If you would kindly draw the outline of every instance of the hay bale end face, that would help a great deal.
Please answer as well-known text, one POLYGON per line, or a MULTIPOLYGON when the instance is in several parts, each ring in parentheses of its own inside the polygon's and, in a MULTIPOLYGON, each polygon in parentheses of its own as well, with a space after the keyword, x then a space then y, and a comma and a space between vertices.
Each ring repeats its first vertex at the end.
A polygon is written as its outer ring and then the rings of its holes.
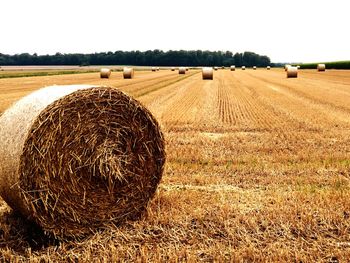
POLYGON ((109 78, 111 74, 111 69, 106 68, 102 68, 100 71, 100 78, 109 78))
POLYGON ((134 70, 133 68, 125 67, 123 69, 123 75, 124 79, 132 79, 134 76, 134 70))
POLYGON ((290 66, 287 68, 286 75, 287 73, 287 78, 297 78, 298 75, 298 71, 297 67, 290 66))
POLYGON ((324 72, 326 69, 326 65, 324 64, 318 64, 317 67, 317 71, 322 72, 324 72))
POLYGON ((179 74, 186 74, 186 68, 184 67, 179 67, 179 71, 178 69, 179 74))
POLYGON ((209 67, 205 67, 203 68, 202 69, 202 78, 203 80, 207 79, 212 80, 213 78, 213 68, 209 67))
POLYGON ((149 201, 153 196, 162 175, 165 159, 164 140, 157 121, 142 104, 115 88, 75 85, 71 86, 51 86, 37 91, 23 98, 6 111, 0 118, 0 195, 12 208, 39 225, 47 232, 61 238, 83 236, 111 223, 118 224, 127 219, 137 219, 144 211, 149 201))
POLYGON ((230 68, 231 71, 235 71, 235 66, 233 64, 230 68))

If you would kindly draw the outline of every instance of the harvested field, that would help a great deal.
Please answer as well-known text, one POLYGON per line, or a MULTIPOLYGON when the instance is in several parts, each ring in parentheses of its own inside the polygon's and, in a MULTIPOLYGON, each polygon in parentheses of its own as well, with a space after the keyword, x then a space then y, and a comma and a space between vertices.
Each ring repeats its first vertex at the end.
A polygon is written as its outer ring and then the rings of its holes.
POLYGON ((0 208, 0 259, 11 261, 91 261, 97 258, 113 261, 141 262, 150 261, 208 261, 298 261, 306 262, 323 261, 346 262, 350 257, 350 71, 328 70, 320 74, 314 70, 299 70, 298 78, 288 79, 283 69, 237 71, 223 70, 216 71, 214 81, 203 81, 200 70, 192 70, 183 75, 170 71, 140 71, 132 80, 123 80, 122 72, 114 72, 109 79, 99 79, 99 72, 56 76, 0 79, 0 113, 12 103, 30 92, 43 86, 75 84, 112 85, 139 99, 156 117, 162 126, 166 141, 167 161, 164 175, 155 197, 148 208, 147 216, 140 221, 130 222, 119 227, 110 226, 83 240, 62 242, 46 238, 40 231, 16 216, 2 200, 0 208))

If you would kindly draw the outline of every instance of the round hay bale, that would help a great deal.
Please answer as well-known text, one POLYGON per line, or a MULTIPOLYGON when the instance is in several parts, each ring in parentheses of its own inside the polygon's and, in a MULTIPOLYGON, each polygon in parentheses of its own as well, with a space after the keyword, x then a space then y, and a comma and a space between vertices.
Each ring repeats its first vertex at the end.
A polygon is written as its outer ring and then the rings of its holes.
POLYGON ((317 71, 322 72, 324 72, 326 69, 326 65, 324 64, 318 64, 317 67, 317 71))
POLYGON ((123 75, 124 79, 132 79, 134 75, 134 70, 133 68, 125 67, 123 69, 123 75))
POLYGON ((284 66, 285 71, 287 71, 288 67, 291 67, 291 65, 287 64, 284 66))
POLYGON ((179 74, 185 74, 186 72, 186 68, 184 67, 179 67, 179 72, 178 70, 179 74))
POLYGON ((171 67, 171 71, 175 71, 175 67, 171 67))
POLYGON ((159 67, 156 68, 158 72, 160 69, 159 67))
POLYGON ((233 64, 230 68, 231 71, 235 71, 235 66, 233 64))
POLYGON ((216 67, 215 65, 214 70, 217 71, 218 69, 217 65, 216 67))
POLYGON ((298 72, 298 71, 297 67, 290 66, 287 68, 286 75, 287 73, 287 78, 297 78, 298 72))
POLYGON ((247 68, 244 66, 242 66, 241 69, 244 70, 247 68))
POLYGON ((225 67, 223 66, 220 68, 225 69, 225 67))
POLYGON ((205 67, 203 68, 202 69, 202 78, 203 80, 208 79, 212 80, 213 78, 213 68, 209 67, 205 67))
POLYGON ((157 71, 157 68, 155 67, 151 67, 151 71, 153 72, 157 71))
POLYGON ((102 68, 100 71, 100 78, 109 78, 111 74, 111 69, 106 68, 102 68))
POLYGON ((300 65, 299 66, 298 64, 297 69, 300 69, 300 65))
POLYGON ((162 175, 165 160, 164 141, 162 133, 156 120, 144 106, 118 89, 107 87, 98 87, 83 85, 53 86, 41 89, 23 98, 6 111, 0 118, 0 193, 3 199, 15 210, 42 227, 44 231, 59 238, 83 236, 111 223, 119 224, 128 219, 137 219, 144 212, 149 200, 153 197, 162 175))
POLYGON ((267 66, 267 70, 270 70, 272 68, 269 66, 267 66))
POLYGON ((255 66, 253 66, 253 70, 256 70, 258 68, 255 66))
POLYGON ((187 70, 185 71, 189 71, 189 68, 188 67, 184 68, 187 70))

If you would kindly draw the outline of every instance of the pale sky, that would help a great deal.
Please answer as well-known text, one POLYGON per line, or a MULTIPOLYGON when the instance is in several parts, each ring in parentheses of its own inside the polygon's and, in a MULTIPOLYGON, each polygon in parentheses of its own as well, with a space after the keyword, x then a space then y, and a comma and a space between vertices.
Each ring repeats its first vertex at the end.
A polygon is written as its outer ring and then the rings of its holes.
POLYGON ((57 52, 66 53, 90 53, 123 50, 127 51, 156 49, 169 50, 217 50, 237 52, 250 51, 269 56, 273 62, 312 62, 342 60, 350 60, 350 0, 292 0, 288 1, 278 0, 218 0, 214 1, 202 0, 178 0, 174 1, 162 0, 99 0, 0 0, 0 53, 8 54, 23 53, 53 54, 57 52))

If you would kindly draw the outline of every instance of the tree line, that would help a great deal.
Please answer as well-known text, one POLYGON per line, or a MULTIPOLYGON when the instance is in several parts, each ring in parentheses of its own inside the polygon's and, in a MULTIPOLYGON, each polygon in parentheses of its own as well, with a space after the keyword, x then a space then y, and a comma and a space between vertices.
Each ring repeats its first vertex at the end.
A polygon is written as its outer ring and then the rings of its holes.
POLYGON ((24 53, 12 55, 0 54, 0 66, 3 65, 78 65, 82 66, 95 65, 124 65, 147 66, 228 66, 232 65, 241 66, 262 66, 272 65, 269 56, 262 56, 252 52, 236 53, 234 54, 230 51, 204 51, 200 50, 190 51, 181 50, 177 51, 148 50, 143 52, 139 51, 126 51, 104 52, 89 54, 67 54, 57 53, 54 55, 41 55, 24 53))

